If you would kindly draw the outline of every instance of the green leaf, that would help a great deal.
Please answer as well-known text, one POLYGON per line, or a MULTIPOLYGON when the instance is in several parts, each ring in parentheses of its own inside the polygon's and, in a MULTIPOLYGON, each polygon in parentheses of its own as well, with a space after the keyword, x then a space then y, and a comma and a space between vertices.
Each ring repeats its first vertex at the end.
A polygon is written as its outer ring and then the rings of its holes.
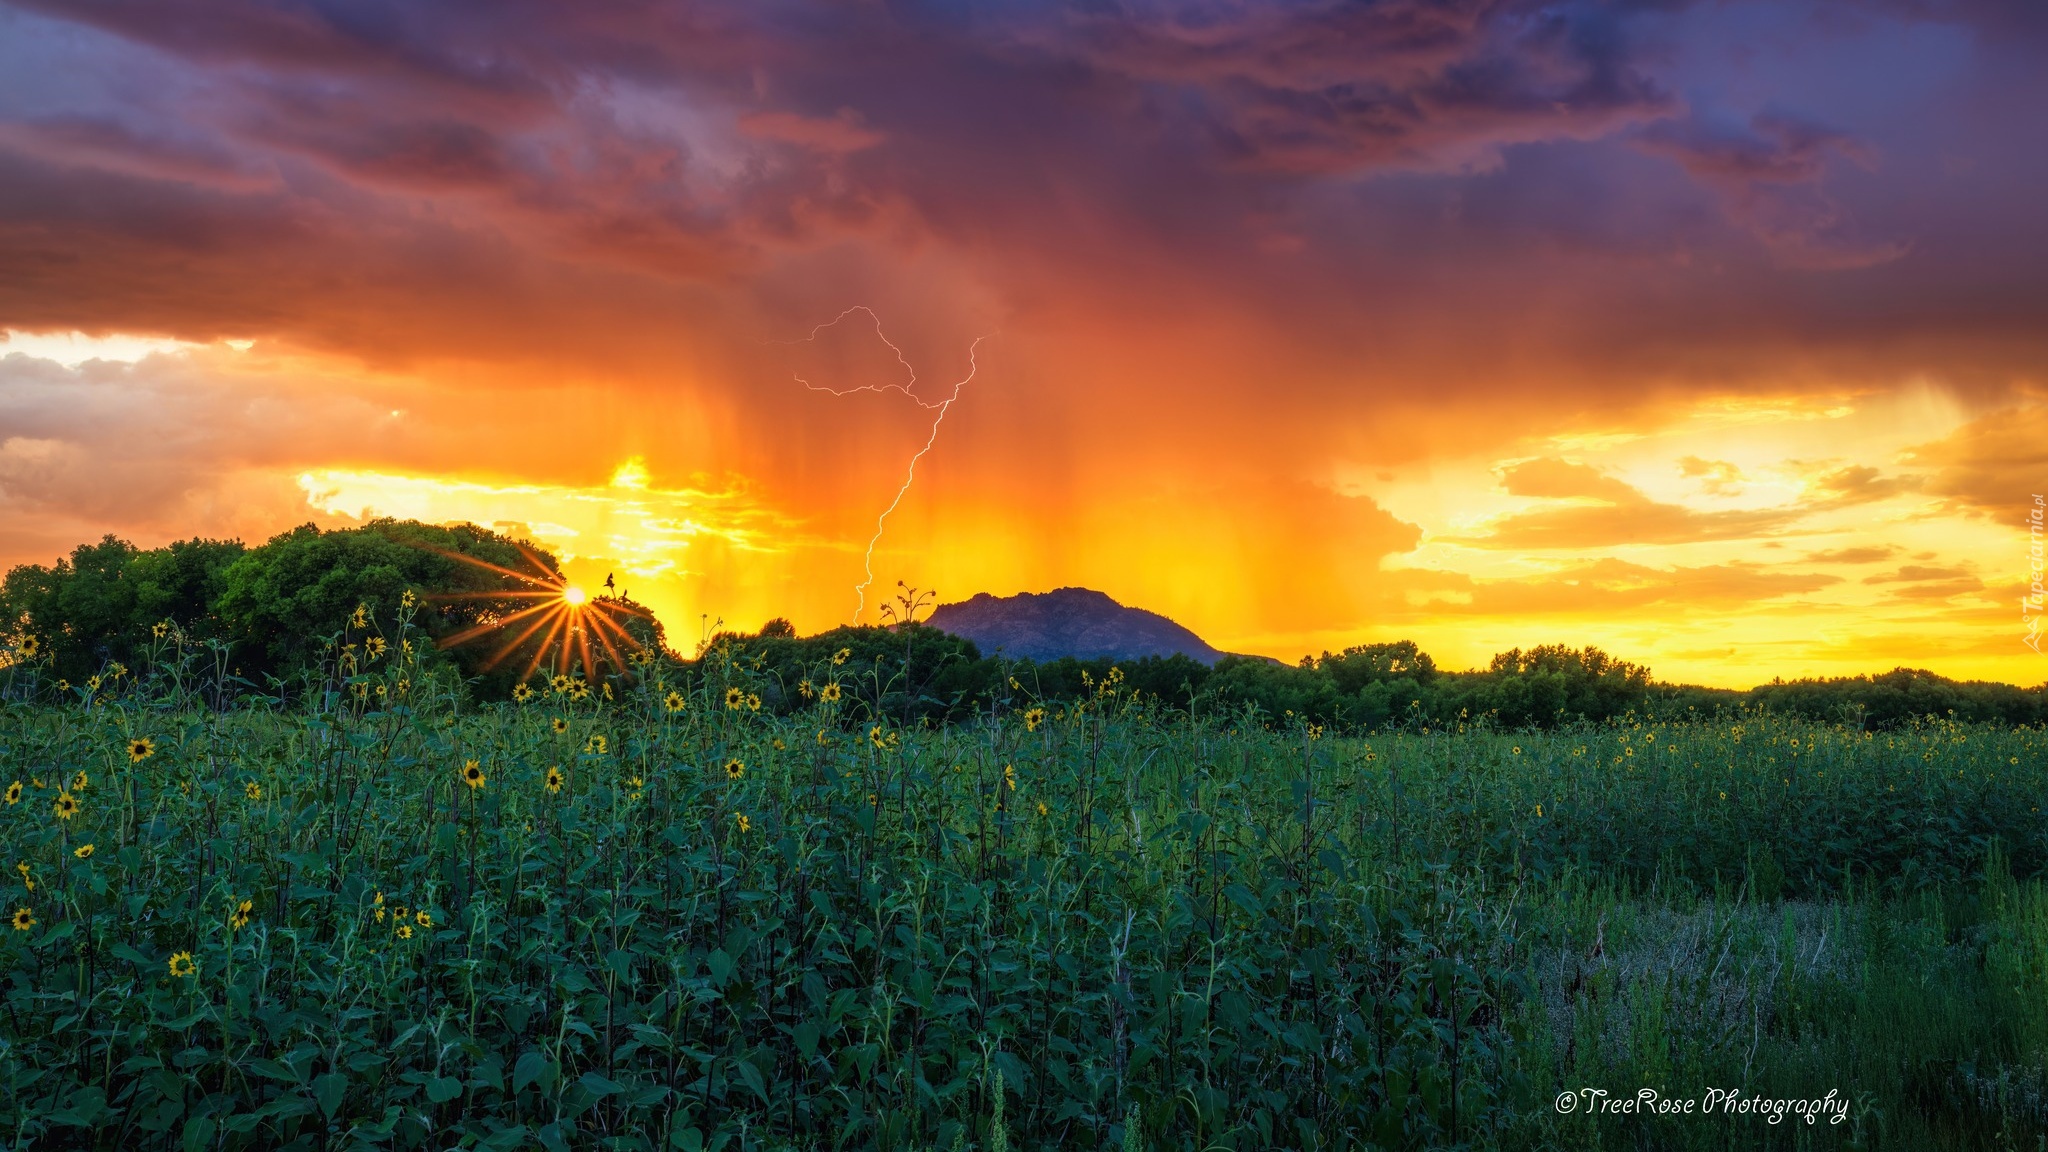
POLYGON ((429 1100, 437 1104, 444 1103, 454 1099, 462 1094, 464 1086, 461 1080, 451 1077, 436 1077, 427 1086, 426 1093, 429 1100))
POLYGON ((552 1078, 553 1072, 552 1065, 540 1051, 530 1049, 519 1056, 514 1069, 512 1090, 516 1093, 539 1081, 544 1077, 552 1078))
POLYGON ((348 1085, 348 1077, 340 1073, 329 1073, 315 1078, 313 1084, 314 1092, 322 1113, 330 1119, 336 1115, 348 1085))

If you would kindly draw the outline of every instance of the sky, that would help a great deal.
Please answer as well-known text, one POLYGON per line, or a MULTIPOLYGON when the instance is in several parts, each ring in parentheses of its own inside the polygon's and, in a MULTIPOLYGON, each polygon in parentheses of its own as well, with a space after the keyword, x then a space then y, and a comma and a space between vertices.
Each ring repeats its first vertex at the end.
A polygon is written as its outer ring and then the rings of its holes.
POLYGON ((110 531, 144 546, 392 516, 478 523, 540 542, 589 585, 611 574, 687 652, 708 628, 872 622, 900 580, 949 600, 1082 585, 1177 619, 1220 648, 1286 658, 1408 638, 1454 669, 1535 643, 1596 644, 1667 679, 1728 686, 1906 667, 2038 685, 2048 668, 2029 642, 2030 510, 2048 484, 2048 7, 2023 0, 1016 1, 528 0, 0 0, 0 566, 47 562, 110 531))

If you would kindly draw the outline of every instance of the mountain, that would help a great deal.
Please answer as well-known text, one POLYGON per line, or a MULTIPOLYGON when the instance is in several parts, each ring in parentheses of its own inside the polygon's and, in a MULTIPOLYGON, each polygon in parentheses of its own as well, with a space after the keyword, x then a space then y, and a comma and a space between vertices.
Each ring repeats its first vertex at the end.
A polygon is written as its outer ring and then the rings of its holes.
POLYGON ((1129 659, 1180 653, 1209 666, 1223 655, 1192 632, 1160 614, 1121 605, 1102 592, 1071 587, 999 598, 983 592, 966 601, 938 606, 925 623, 974 642, 984 654, 1047 661, 1063 657, 1129 659))

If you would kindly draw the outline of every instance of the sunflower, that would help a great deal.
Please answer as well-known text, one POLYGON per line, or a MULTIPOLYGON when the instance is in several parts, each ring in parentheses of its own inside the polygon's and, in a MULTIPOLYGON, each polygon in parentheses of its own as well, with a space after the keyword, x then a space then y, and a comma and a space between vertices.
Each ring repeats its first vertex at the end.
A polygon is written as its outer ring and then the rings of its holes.
POLYGON ((821 700, 828 703, 839 701, 841 697, 841 686, 836 682, 827 683, 820 691, 819 695, 821 700))
POLYGON ((476 759, 470 759, 465 761, 462 771, 462 779, 472 790, 479 789, 485 786, 486 776, 476 759))
POLYGON ((351 626, 358 628, 366 627, 368 623, 368 610, 366 604, 359 603, 351 617, 351 626))
POLYGON ((1016 773, 1013 765, 1005 764, 1003 772, 1003 779, 1005 783, 1011 791, 1015 791, 1016 785, 1016 773))
POLYGON ((382 636, 371 636, 365 642, 365 651, 368 658, 373 659, 381 657, 388 649, 388 643, 382 636))
POLYGON ((771 740, 771 745, 774 750, 778 752, 785 751, 787 746, 782 738, 776 737, 771 740))
POLYGON ((411 589, 406 589, 402 593, 399 601, 401 608, 409 609, 414 607, 418 601, 416 593, 411 589))
POLYGON ((562 734, 567 732, 570 726, 569 722, 565 718, 557 717, 552 720, 551 725, 553 731, 557 734, 562 734))
POLYGON ((800 683, 797 690, 800 697, 806 700, 810 699, 814 696, 816 689, 812 682, 807 679, 803 679, 800 683))
POLYGON ((746 694, 739 687, 729 687, 726 691, 724 697, 725 706, 728 710, 737 711, 745 704, 746 694))
POLYGON ((637 801, 641 799, 644 782, 641 777, 635 776, 629 778, 626 783, 629 790, 627 797, 628 801, 637 801))
POLYGON ((251 801, 261 801, 263 794, 262 785, 254 781, 247 781, 244 789, 246 798, 251 801))
POLYGON ((565 778, 557 766, 550 766, 545 776, 545 789, 552 794, 560 793, 565 783, 565 778))
POLYGON ((33 927, 36 921, 31 909, 25 906, 17 908, 12 917, 12 925, 15 931, 27 931, 33 927))
POLYGON ((868 736, 872 746, 877 749, 882 749, 888 745, 880 726, 871 726, 868 736))
POLYGON ((423 928, 429 928, 433 927, 433 920, 430 914, 427 910, 422 909, 415 912, 414 917, 416 923, 423 928))
POLYGON ((59 819, 68 821, 76 814, 79 808, 79 804, 68 791, 60 791, 52 808, 59 819))
POLYGON ((816 735, 816 741, 819 746, 826 746, 830 744, 830 737, 826 729, 819 729, 816 735))
POLYGON ((749 817, 742 813, 736 815, 736 820, 738 831, 742 834, 746 834, 750 832, 751 828, 751 823, 749 817))
POLYGON ((589 685, 579 680, 572 685, 569 695, 572 701, 579 702, 589 700, 591 692, 589 685))
POLYGON ((407 924, 400 924, 395 927, 395 933, 398 938, 402 940, 409 940, 413 934, 413 930, 411 926, 407 924))
POLYGON ((228 922, 231 930, 239 930, 246 927, 250 921, 253 908, 253 900, 244 899, 237 904, 231 914, 228 922))
POLYGON ((762 706, 762 701, 758 694, 749 693, 746 698, 746 703, 749 710, 753 712, 759 712, 762 706))
POLYGON ((100 675, 94 675, 86 681, 87 690, 96 692, 101 687, 102 679, 100 675))
POLYGON ((380 891, 375 893, 373 905, 373 914, 376 922, 382 923, 386 915, 384 907, 385 897, 380 891))
POLYGON ((161 621, 151 626, 151 631, 153 638, 161 640, 166 637, 170 629, 169 621, 161 621))
POLYGON ((39 637, 32 635, 23 637, 18 643, 17 650, 24 658, 33 659, 39 655, 41 649, 39 637))
POLYGON ((32 867, 26 860, 16 864, 16 869, 21 876, 26 889, 31 892, 35 889, 36 885, 32 875, 32 867))
POLYGON ((85 771, 81 770, 75 774, 72 784, 72 791, 82 792, 88 789, 90 782, 89 776, 85 771))
POLYGON ((735 758, 727 761, 724 766, 727 779, 736 781, 744 777, 745 771, 745 766, 742 760, 735 758))
POLYGON ((88 859, 93 855, 95 848, 94 844, 90 843, 86 843, 74 850, 73 855, 79 859, 88 859))
POLYGON ((1045 710, 1041 707, 1035 707, 1025 712, 1024 717, 1027 732, 1035 732, 1045 719, 1045 710))
POLYGON ((558 673, 550 679, 550 685, 553 691, 558 694, 566 693, 571 686, 571 679, 565 674, 558 673))
POLYGON ((588 754, 601 755, 608 753, 608 740, 604 735, 594 734, 588 738, 584 751, 588 754))
POLYGON ((532 700, 536 694, 531 687, 524 683, 522 683, 514 687, 512 694, 514 701, 523 704, 532 700))
POLYGON ((197 972, 197 966, 192 955, 189 951, 181 951, 170 956, 168 962, 168 970, 171 977, 180 979, 195 976, 197 972))
POLYGON ((1036 803, 1037 814, 1041 817, 1048 815, 1048 808, 1044 801, 1040 800, 1036 803))
POLYGON ((12 806, 18 804, 21 798, 23 786, 20 781, 16 780, 10 784, 6 790, 4 798, 7 805, 12 806))
POLYGON ((686 699, 679 693, 671 690, 663 700, 663 707, 670 713, 680 712, 686 708, 686 699))
POLYGON ((831 662, 835 666, 841 666, 845 664, 851 655, 850 648, 842 648, 833 655, 831 662))

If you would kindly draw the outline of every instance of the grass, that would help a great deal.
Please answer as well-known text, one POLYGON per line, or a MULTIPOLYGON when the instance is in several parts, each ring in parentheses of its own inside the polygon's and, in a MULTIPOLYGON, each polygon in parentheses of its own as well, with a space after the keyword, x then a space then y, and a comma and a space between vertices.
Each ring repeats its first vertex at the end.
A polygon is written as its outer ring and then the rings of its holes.
POLYGON ((750 709, 747 668, 646 666, 637 684, 471 710, 396 643, 377 660, 354 656, 301 705, 206 710, 175 657, 59 706, 13 704, 0 713, 0 786, 22 780, 0 820, 12 900, 34 924, 0 932, 0 1137, 12 1147, 900 1149, 1629 1148, 2040 1148, 2048 1131, 2048 856, 2043 733, 1938 723, 1874 735, 1765 718, 1514 734, 1479 727, 1336 738, 1281 722, 1161 713, 1108 684, 1091 704, 929 730, 877 721, 847 697, 779 717, 750 709), (1728 1087, 1764 1099, 1836 1099, 1843 1119, 1558 1114, 1560 1091, 1648 1089, 1681 1099, 1728 1087))

